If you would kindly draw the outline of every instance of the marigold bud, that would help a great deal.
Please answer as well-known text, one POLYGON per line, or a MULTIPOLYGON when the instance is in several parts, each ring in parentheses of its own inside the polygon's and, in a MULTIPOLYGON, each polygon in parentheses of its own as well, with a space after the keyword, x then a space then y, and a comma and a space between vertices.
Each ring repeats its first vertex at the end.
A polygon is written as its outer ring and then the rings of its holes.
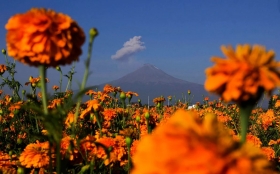
POLYGON ((6 50, 4 49, 2 49, 2 54, 6 55, 6 50))
POLYGON ((24 174, 25 173, 24 168, 20 167, 18 167, 17 172, 17 174, 24 174))
POLYGON ((140 122, 141 119, 140 116, 136 116, 136 122, 140 122))
POLYGON ((150 116, 149 112, 146 112, 145 114, 145 118, 148 119, 150 118, 150 116))
POLYGON ((125 100, 126 99, 126 95, 125 92, 121 92, 120 95, 120 99, 125 100))
POLYGON ((127 147, 130 148, 132 143, 132 139, 130 137, 126 137, 125 140, 127 147))
POLYGON ((62 71, 61 70, 60 66, 56 66, 56 70, 58 71, 62 71))
POLYGON ((91 28, 89 32, 91 38, 93 38, 97 36, 98 34, 98 32, 96 28, 91 28))

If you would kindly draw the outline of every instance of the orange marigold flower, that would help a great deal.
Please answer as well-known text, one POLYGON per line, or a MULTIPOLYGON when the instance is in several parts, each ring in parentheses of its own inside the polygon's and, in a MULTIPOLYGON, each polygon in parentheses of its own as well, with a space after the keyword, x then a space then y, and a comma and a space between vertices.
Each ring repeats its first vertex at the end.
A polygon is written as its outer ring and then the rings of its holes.
POLYGON ((19 158, 20 164, 25 167, 28 168, 37 168, 46 167, 49 165, 49 161, 50 159, 48 154, 49 146, 49 142, 45 142, 41 143, 37 141, 38 142, 27 145, 23 152, 21 154, 19 158))
POLYGON ((277 100, 275 104, 275 107, 278 108, 280 107, 280 100, 277 100))
POLYGON ((99 102, 97 101, 99 100, 93 99, 95 100, 90 100, 86 102, 87 108, 81 113, 80 118, 82 118, 83 119, 87 114, 96 112, 104 110, 103 109, 103 108, 99 102))
POLYGON ((278 96, 277 95, 273 95, 272 98, 273 100, 277 100, 278 98, 278 96))
POLYGON ((270 140, 268 145, 270 146, 271 145, 280 144, 280 139, 276 139, 278 140, 270 140))
POLYGON ((6 40, 7 44, 7 50, 9 55, 19 61, 27 64, 31 66, 35 66, 44 65, 54 67, 61 65, 69 64, 79 59, 78 57, 82 52, 81 47, 85 40, 85 35, 83 31, 73 19, 66 15, 61 13, 57 13, 53 10, 41 8, 33 8, 24 14, 17 14, 11 17, 5 27, 7 30, 6 40))
POLYGON ((165 102, 165 98, 162 96, 160 97, 154 98, 153 101, 155 104, 161 103, 165 102))
MULTIPOLYGON (((26 86, 30 84, 31 84, 32 87, 36 87, 39 83, 41 79, 40 77, 34 78, 32 77, 34 76, 30 76, 29 78, 29 82, 26 82, 25 84, 26 86)), ((45 82, 48 83, 49 82, 48 78, 45 78, 45 82)))
POLYGON ((133 157, 136 152, 138 144, 139 144, 139 140, 134 140, 131 146, 130 151, 130 156, 133 157))
POLYGON ((73 112, 68 112, 65 122, 66 128, 70 128, 72 124, 74 121, 75 116, 73 112))
POLYGON ((196 112, 187 111, 180 109, 164 124, 160 125, 154 130, 152 134, 147 135, 141 139, 133 156, 134 167, 131 174, 151 174, 155 173, 159 174, 176 173, 193 173, 208 174, 212 173, 219 174, 237 174, 241 172, 245 174, 266 173, 277 173, 271 168, 272 164, 267 160, 265 155, 257 148, 248 143, 241 144, 237 141, 233 140, 229 132, 225 130, 224 126, 216 120, 216 116, 213 114, 206 114, 204 120, 201 119, 196 112))
POLYGON ((258 118, 257 123, 262 125, 263 129, 266 130, 267 130, 270 125, 271 127, 273 123, 276 118, 274 114, 274 111, 271 109, 270 109, 265 113, 261 114, 258 118))
POLYGON ((13 104, 8 108, 10 112, 9 116, 13 118, 15 113, 17 113, 20 109, 23 103, 23 101, 19 101, 19 102, 13 104))
POLYGON ((237 45, 236 51, 230 46, 222 46, 221 49, 227 59, 225 59, 218 57, 213 57, 212 60, 215 64, 213 67, 206 69, 206 75, 205 88, 207 91, 216 93, 220 95, 226 102, 233 101, 241 105, 247 102, 255 104, 260 98, 264 91, 267 91, 269 95, 276 86, 280 85, 280 73, 278 69, 280 67, 280 63, 274 60, 274 50, 266 51, 265 47, 258 45, 254 45, 251 49, 251 46, 247 44, 243 45, 237 45))
POLYGON ((111 124, 111 120, 112 120, 117 117, 117 113, 115 109, 109 108, 105 108, 103 112, 102 113, 104 120, 103 125, 105 128, 109 128, 111 124))
POLYGON ((121 136, 117 136, 114 138, 106 137, 102 137, 96 141, 102 144, 106 147, 108 148, 112 148, 112 150, 110 152, 110 156, 109 160, 108 157, 105 152, 104 148, 100 147, 97 148, 96 156, 105 160, 104 163, 105 165, 109 165, 111 163, 115 163, 113 162, 119 161, 121 166, 125 165, 127 161, 124 159, 123 159, 127 153, 124 147, 126 147, 125 141, 123 137, 121 136))
POLYGON ((91 96, 96 95, 98 93, 91 89, 89 90, 84 94, 91 96))
POLYGON ((59 86, 55 85, 51 88, 56 91, 57 90, 59 89, 59 86))
POLYGON ((251 143, 255 146, 259 148, 261 147, 262 143, 259 138, 249 133, 248 135, 247 133, 246 140, 250 143, 251 143))
POLYGON ((8 153, 4 153, 0 151, 0 172, 2 169, 4 173, 5 170, 13 169, 11 168, 17 165, 17 163, 18 159, 16 155, 14 155, 10 156, 8 153))
POLYGON ((49 105, 48 104, 48 108, 52 109, 57 108, 57 107, 62 105, 64 100, 62 99, 64 98, 60 98, 56 99, 53 99, 49 105))
POLYGON ((0 64, 0 75, 2 75, 7 69, 7 68, 4 64, 0 64))
POLYGON ((5 166, 0 168, 0 173, 7 174, 17 174, 17 171, 15 167, 7 167, 5 166))
POLYGON ((108 93, 114 92, 115 90, 115 89, 112 85, 108 84, 106 84, 103 88, 103 92, 108 93))
POLYGON ((275 150, 274 152, 273 148, 269 147, 262 147, 261 149, 262 151, 266 156, 268 160, 273 160, 275 157, 275 150))
POLYGON ((62 158, 66 158, 70 160, 71 161, 76 161, 76 162, 80 161, 81 157, 79 152, 76 147, 75 147, 77 143, 75 142, 77 141, 69 136, 67 136, 61 139, 61 151, 60 151, 62 155, 62 158))
POLYGON ((138 93, 130 91, 127 91, 126 93, 126 97, 129 98, 133 96, 134 95, 135 96, 139 96, 138 93))

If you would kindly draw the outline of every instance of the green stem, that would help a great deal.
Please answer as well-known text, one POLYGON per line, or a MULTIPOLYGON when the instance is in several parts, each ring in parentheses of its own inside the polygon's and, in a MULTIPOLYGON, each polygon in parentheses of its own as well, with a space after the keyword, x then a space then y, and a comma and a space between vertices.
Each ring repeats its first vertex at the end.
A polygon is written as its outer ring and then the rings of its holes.
POLYGON ((249 104, 245 106, 239 106, 240 111, 240 115, 241 129, 241 143, 245 143, 246 141, 246 137, 249 125, 249 121, 251 113, 254 107, 254 105, 251 105, 249 104))
POLYGON ((42 101, 44 114, 46 115, 48 114, 47 103, 47 96, 46 85, 45 81, 46 75, 46 71, 45 66, 41 65, 40 67, 39 65, 39 72, 41 79, 40 78, 41 85, 42 101))
POLYGON ((131 163, 130 152, 130 145, 128 148, 128 154, 127 152, 128 158, 128 174, 130 174, 131 167, 131 163))
POLYGON ((60 88, 60 92, 61 92, 62 84, 62 78, 63 74, 61 70, 59 71, 60 73, 60 81, 59 82, 60 86, 59 90, 60 88))
MULTIPOLYGON (((90 31, 90 39, 88 49, 88 53, 87 58, 85 62, 85 70, 82 83, 80 87, 80 91, 84 90, 85 86, 86 86, 86 82, 88 78, 89 70, 90 63, 92 50, 93 44, 94 39, 98 34, 97 30, 92 28, 90 31)), ((82 95, 80 95, 79 94, 77 103, 76 108, 74 120, 74 124, 76 124, 78 116, 80 105, 81 105, 82 95)), ((73 134, 74 132, 75 126, 73 126, 72 128, 73 134)))
POLYGON ((60 152, 61 146, 60 147, 61 141, 59 141, 58 143, 57 141, 56 148, 56 173, 59 174, 61 173, 61 156, 60 152))
POLYGON ((149 135, 151 132, 151 128, 149 124, 149 120, 146 120, 147 127, 148 133, 149 135))
POLYGON ((102 128, 101 123, 99 117, 99 113, 98 112, 94 112, 95 117, 99 128, 100 133, 100 137, 102 137, 102 128))

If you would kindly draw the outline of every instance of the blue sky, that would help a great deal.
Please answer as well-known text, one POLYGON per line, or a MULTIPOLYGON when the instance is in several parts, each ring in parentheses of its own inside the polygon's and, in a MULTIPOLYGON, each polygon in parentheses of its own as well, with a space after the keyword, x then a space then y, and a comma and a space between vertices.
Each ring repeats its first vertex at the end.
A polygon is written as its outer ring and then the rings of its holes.
MULTIPOLYGON (((215 55, 222 56, 220 49, 220 45, 232 45, 248 43, 265 45, 267 49, 273 49, 276 53, 276 59, 280 61, 279 53, 280 55, 280 4, 279 0, 271 0, 267 1, 261 0, 185 0, 143 0, 139 1, 127 0, 96 1, 88 0, 79 1, 53 0, 44 1, 26 0, 24 1, 14 0, 1 2, 0 11, 0 48, 5 48, 5 39, 6 31, 4 27, 10 17, 17 13, 23 13, 34 7, 40 7, 49 8, 68 15, 78 22, 87 34, 91 27, 96 27, 100 34, 96 39, 94 44, 93 55, 91 62, 91 69, 92 73, 86 86, 103 83, 117 79, 135 70, 146 63, 152 64, 169 74, 175 77, 188 81, 203 84, 205 80, 204 69, 212 65, 210 58, 215 55), (131 51, 123 48, 125 43, 134 47, 131 51)), ((17 77, 22 83, 28 81, 29 75, 38 76, 37 69, 26 66, 18 63, 18 72, 17 77)), ((77 73, 74 76, 73 88, 77 88, 77 82, 81 82, 84 68, 84 62, 88 46, 86 41, 83 47, 84 52, 76 66, 77 73)), ((48 70, 49 86, 58 85, 59 78, 59 73, 53 70, 48 70)), ((65 75, 70 70, 71 66, 66 66, 62 68, 65 75)), ((63 78, 64 89, 65 88, 67 79, 63 78)), ((0 59, 0 63, 4 64, 4 57, 0 59)))

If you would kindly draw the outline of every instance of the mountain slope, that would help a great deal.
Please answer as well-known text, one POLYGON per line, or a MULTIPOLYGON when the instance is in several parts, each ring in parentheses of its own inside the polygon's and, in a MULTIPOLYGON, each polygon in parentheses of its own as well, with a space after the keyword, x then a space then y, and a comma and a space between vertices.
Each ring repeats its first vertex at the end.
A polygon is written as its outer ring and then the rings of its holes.
POLYGON ((140 98, 143 104, 152 103, 153 98, 158 97, 162 95, 166 97, 170 95, 173 97, 173 101, 180 99, 181 101, 192 99, 191 102, 194 103, 198 101, 200 102, 203 100, 203 96, 210 96, 210 99, 214 99, 213 95, 209 95, 205 90, 203 85, 190 82, 186 81, 173 77, 156 67, 150 64, 144 64, 143 66, 135 71, 128 74, 116 80, 99 85, 100 89, 106 84, 110 84, 114 86, 120 86, 123 91, 131 91, 139 93, 139 97, 133 97, 132 101, 136 101, 140 98), (189 97, 186 91, 191 90, 191 94, 189 97))

